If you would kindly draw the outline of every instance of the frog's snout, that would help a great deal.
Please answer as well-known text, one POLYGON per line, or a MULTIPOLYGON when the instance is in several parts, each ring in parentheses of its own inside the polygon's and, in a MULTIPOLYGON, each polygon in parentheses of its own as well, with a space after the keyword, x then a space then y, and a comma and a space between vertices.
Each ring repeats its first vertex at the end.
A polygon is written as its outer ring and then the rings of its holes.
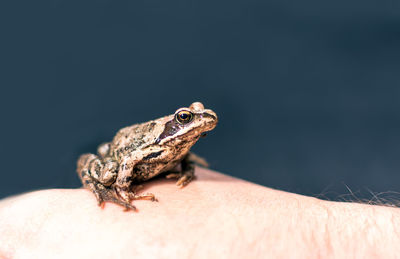
POLYGON ((207 114, 207 116, 211 117, 214 122, 217 123, 218 121, 218 117, 215 112, 214 112, 211 110, 205 110, 205 114, 207 114))
POLYGON ((206 109, 203 114, 203 118, 207 119, 206 120, 206 123, 208 127, 207 126, 207 131, 214 129, 218 122, 218 117, 214 111, 206 109))

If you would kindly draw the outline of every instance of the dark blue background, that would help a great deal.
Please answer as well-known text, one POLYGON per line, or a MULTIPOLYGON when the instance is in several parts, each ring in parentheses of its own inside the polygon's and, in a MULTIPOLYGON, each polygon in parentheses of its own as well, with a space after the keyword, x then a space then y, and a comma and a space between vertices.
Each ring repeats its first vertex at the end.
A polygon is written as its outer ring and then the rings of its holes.
POLYGON ((178 108, 199 100, 219 114, 220 122, 217 128, 194 147, 194 151, 208 159, 214 169, 267 186, 304 194, 325 196, 338 200, 347 193, 346 184, 358 197, 371 198, 370 192, 400 191, 400 4, 392 1, 360 1, 204 0, 135 0, 117 1, 55 0, 51 1, 4 1, 0 4, 1 44, 0 52, 1 116, 1 167, 0 197, 40 188, 64 187, 73 188, 80 186, 75 170, 75 161, 82 152, 95 151, 97 144, 111 139, 119 128, 172 113, 178 108))

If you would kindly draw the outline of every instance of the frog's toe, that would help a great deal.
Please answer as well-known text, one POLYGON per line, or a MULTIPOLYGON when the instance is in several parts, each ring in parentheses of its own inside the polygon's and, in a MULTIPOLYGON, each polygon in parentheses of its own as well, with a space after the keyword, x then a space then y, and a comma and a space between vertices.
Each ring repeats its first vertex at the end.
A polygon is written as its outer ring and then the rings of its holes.
POLYGON ((140 194, 140 195, 133 193, 130 194, 130 199, 133 200, 143 200, 158 201, 154 194, 150 193, 144 194, 140 194))
POLYGON ((120 201, 121 202, 117 202, 117 204, 118 204, 125 207, 125 211, 134 210, 132 211, 137 211, 137 208, 134 206, 132 204, 120 201))
POLYGON ((128 210, 130 209, 135 210, 137 208, 130 203, 132 199, 131 198, 131 194, 127 191, 125 191, 117 187, 111 190, 114 190, 112 191, 113 197, 111 197, 112 201, 113 202, 123 206, 128 210))
POLYGON ((174 178, 172 179, 178 179, 176 183, 177 186, 182 188, 183 187, 190 183, 194 178, 194 172, 190 171, 187 171, 183 173, 181 172, 172 172, 165 176, 168 179, 174 178))
POLYGON ((181 175, 181 176, 176 183, 177 186, 181 188, 182 188, 191 182, 194 178, 194 174, 192 173, 185 173, 181 175))
POLYGON ((125 211, 127 211, 131 210, 135 211, 137 210, 136 207, 128 202, 122 200, 118 198, 115 197, 108 200, 104 200, 107 201, 112 202, 112 203, 120 205, 120 206, 124 207, 125 211))

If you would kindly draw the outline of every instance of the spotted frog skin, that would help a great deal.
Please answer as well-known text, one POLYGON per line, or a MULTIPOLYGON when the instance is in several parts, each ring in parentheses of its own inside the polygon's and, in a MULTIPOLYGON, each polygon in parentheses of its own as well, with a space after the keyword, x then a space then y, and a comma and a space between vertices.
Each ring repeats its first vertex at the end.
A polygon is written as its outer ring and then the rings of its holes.
POLYGON ((77 172, 82 182, 83 186, 93 192, 100 206, 105 202, 113 202, 123 206, 127 209, 137 209, 130 202, 136 199, 143 199, 156 200, 153 194, 146 194, 138 195, 137 190, 140 184, 161 173, 167 172, 167 178, 177 178, 177 185, 182 187, 188 184, 194 177, 194 164, 208 165, 203 159, 188 151, 205 132, 214 129, 218 121, 217 116, 212 110, 205 109, 202 103, 196 102, 187 107, 178 109, 175 113, 158 119, 120 129, 111 142, 101 144, 98 148, 97 154, 82 154, 77 163, 77 172))

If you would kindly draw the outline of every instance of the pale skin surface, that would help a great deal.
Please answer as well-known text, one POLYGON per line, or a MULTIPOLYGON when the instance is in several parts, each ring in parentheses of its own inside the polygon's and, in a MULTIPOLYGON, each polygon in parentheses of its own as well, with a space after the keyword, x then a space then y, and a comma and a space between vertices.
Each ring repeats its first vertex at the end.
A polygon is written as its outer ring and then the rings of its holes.
POLYGON ((100 258, 202 258, 395 258, 400 256, 400 209, 396 208, 349 203, 323 201, 318 199, 275 190, 257 185, 208 170, 196 167, 197 179, 181 190, 176 187, 173 180, 161 179, 147 183, 144 192, 154 193, 160 202, 134 201, 139 212, 125 211, 118 205, 107 203, 103 209, 99 207, 93 194, 84 189, 61 189, 37 191, 13 197, 0 201, 0 258, 56 258, 100 258))

